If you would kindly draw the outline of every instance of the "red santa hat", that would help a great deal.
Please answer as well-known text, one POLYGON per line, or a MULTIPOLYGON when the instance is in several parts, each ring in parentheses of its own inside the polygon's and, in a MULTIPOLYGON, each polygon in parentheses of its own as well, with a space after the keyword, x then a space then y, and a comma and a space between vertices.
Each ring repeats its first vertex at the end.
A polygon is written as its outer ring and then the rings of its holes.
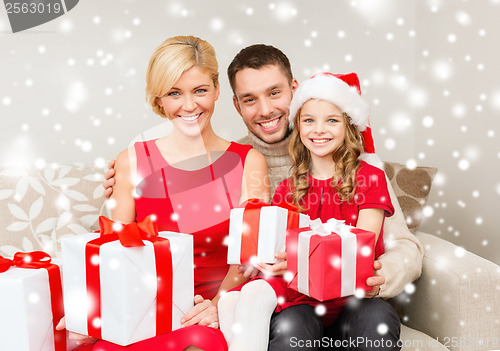
POLYGON ((300 84, 293 96, 290 107, 289 123, 292 130, 295 116, 304 103, 311 99, 324 100, 333 103, 349 116, 351 122, 361 134, 364 151, 359 158, 373 165, 382 169, 383 164, 379 157, 375 154, 374 142, 369 121, 369 107, 365 100, 361 97, 361 92, 359 80, 356 73, 338 74, 334 74, 327 72, 323 72, 317 74, 300 84))

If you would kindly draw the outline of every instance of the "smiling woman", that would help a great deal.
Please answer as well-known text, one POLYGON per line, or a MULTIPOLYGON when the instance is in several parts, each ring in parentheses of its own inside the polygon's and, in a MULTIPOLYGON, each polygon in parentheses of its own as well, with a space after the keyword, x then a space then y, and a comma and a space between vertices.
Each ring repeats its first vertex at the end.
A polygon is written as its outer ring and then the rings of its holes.
MULTIPOLYGON (((159 231, 174 231, 193 235, 194 251, 194 307, 184 315, 180 322, 184 328, 135 344, 140 349, 161 350, 174 342, 179 350, 192 345, 209 350, 225 350, 228 346, 218 328, 217 304, 221 293, 239 285, 246 280, 237 267, 226 265, 227 247, 223 242, 228 232, 230 209, 251 198, 258 198, 268 201, 269 193, 267 167, 264 157, 251 147, 224 140, 215 134, 212 128, 211 119, 219 95, 218 66, 212 46, 207 42, 193 36, 171 37, 160 45, 153 54, 148 67, 146 92, 147 98, 155 113, 170 120, 174 125, 171 133, 158 139, 138 143, 118 155, 115 166, 116 174, 111 200, 115 204, 111 212, 113 220, 124 223, 139 222, 149 215, 156 215, 159 231)), ((106 342, 100 340, 96 345, 100 351, 106 349, 106 342)))
POLYGON ((209 75, 205 73, 199 68, 195 66, 183 73, 179 79, 171 89, 163 96, 156 99, 162 113, 180 130, 185 134, 196 136, 204 133, 208 133, 211 129, 210 120, 215 107, 215 102, 218 98, 219 94, 219 85, 215 85, 209 75))

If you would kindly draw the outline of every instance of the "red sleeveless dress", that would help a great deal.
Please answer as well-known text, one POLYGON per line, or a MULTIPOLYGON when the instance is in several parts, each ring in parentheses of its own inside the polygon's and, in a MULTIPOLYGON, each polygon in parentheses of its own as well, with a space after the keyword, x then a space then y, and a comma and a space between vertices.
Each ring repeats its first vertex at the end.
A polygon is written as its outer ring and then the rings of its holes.
MULTIPOLYGON (((140 181, 135 188, 136 222, 151 214, 156 214, 159 231, 174 231, 193 235, 194 247, 194 292, 210 300, 216 295, 220 285, 228 270, 227 259, 227 245, 223 242, 229 231, 229 220, 230 210, 238 205, 241 191, 244 163, 251 146, 232 142, 228 148, 220 157, 207 167, 190 171, 183 170, 167 163, 156 144, 154 140, 139 142, 134 145, 137 158, 137 173, 140 181)), ((119 346, 100 340, 93 346, 94 351, 182 350, 191 344, 208 351, 227 350, 227 344, 220 330, 202 326, 195 325, 190 327, 184 328, 124 347, 119 346)))
POLYGON ((161 154, 154 140, 134 144, 137 157, 137 165, 138 177, 143 180, 136 186, 136 220, 140 221, 149 214, 156 214, 160 230, 180 232, 193 235, 194 243, 194 284, 195 294, 199 294, 205 298, 212 299, 216 294, 220 285, 228 270, 227 259, 227 245, 223 242, 229 231, 229 215, 232 208, 238 206, 241 189, 244 162, 251 146, 239 144, 232 142, 226 151, 209 166, 191 171, 183 170, 168 164, 161 154))

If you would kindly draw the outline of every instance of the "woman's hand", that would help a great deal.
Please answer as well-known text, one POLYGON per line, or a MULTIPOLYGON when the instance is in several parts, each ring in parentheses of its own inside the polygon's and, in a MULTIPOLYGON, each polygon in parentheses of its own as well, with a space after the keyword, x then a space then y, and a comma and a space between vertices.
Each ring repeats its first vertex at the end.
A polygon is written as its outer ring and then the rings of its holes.
POLYGON ((382 264, 378 260, 374 260, 374 268, 375 272, 373 277, 369 277, 366 282, 368 286, 374 287, 373 288, 373 289, 369 291, 365 292, 365 298, 372 298, 378 295, 380 291, 380 286, 385 283, 385 277, 381 276, 382 275, 377 275, 377 271, 381 269, 382 268, 382 264))
MULTIPOLYGON (((89 336, 76 333, 70 331, 69 334, 69 339, 74 340, 77 345, 90 344, 91 344, 95 343, 98 339, 89 336)), ((57 326, 56 325, 56 330, 61 331, 59 330, 63 330, 66 328, 65 321, 65 317, 63 317, 59 322, 57 326)))
POLYGON ((211 300, 205 299, 200 295, 195 295, 194 300, 195 305, 181 320, 182 326, 180 327, 185 327, 197 324, 210 327, 217 329, 219 328, 218 316, 218 312, 217 307, 213 304, 211 300))
POLYGON ((276 259, 280 260, 282 260, 278 262, 273 264, 268 264, 260 263, 256 264, 256 266, 260 271, 266 275, 271 276, 283 276, 287 271, 287 256, 286 252, 279 252, 275 254, 276 259))

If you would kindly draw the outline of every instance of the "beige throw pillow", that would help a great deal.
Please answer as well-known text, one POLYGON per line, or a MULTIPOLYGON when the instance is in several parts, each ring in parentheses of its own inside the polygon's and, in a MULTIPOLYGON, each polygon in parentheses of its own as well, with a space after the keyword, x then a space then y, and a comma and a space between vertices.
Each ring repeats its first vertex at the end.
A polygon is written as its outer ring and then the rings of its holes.
POLYGON ((23 169, 15 169, 7 167, 0 167, 0 221, 1 225, 0 240, 0 255, 11 256, 18 251, 43 250, 55 257, 60 256, 60 240, 61 236, 79 234, 89 232, 97 228, 99 214, 108 215, 105 206, 102 184, 104 170, 79 164, 71 165, 48 165, 42 169, 31 168, 23 169))
POLYGON ((412 233, 416 232, 423 219, 423 210, 426 205, 427 199, 431 189, 432 181, 438 170, 432 167, 417 167, 411 170, 404 165, 398 163, 384 162, 384 168, 388 178, 391 182, 393 188, 406 220, 407 226, 412 233))

